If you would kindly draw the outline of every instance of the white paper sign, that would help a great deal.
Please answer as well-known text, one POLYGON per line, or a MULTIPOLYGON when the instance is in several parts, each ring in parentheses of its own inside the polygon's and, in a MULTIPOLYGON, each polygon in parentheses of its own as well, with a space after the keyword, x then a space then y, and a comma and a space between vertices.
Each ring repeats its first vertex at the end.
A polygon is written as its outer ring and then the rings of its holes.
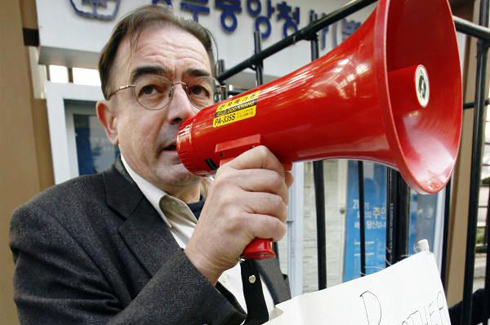
POLYGON ((433 253, 421 252, 402 261, 382 271, 320 291, 299 296, 276 306, 274 313, 275 317, 266 324, 273 325, 303 325, 325 324, 333 325, 450 325, 450 321, 446 299, 433 253))

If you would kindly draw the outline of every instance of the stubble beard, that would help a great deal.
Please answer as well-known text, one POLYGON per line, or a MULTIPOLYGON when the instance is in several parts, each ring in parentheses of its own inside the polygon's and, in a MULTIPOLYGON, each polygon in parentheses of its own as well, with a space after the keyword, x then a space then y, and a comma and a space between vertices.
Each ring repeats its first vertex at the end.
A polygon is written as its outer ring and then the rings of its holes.
POLYGON ((167 192, 174 190, 183 190, 186 188, 194 189, 194 186, 199 186, 200 178, 199 176, 193 174, 189 171, 186 168, 179 160, 178 163, 169 164, 165 164, 161 162, 156 166, 155 174, 158 176, 161 189, 167 192))

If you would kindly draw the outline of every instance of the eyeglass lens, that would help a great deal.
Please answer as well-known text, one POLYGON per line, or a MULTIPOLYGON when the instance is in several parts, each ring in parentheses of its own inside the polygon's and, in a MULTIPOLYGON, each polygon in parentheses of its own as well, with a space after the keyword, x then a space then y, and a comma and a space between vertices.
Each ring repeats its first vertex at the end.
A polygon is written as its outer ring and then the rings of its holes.
MULTIPOLYGON (((146 75, 138 79, 135 84, 134 90, 137 101, 144 107, 151 110, 162 109, 168 105, 175 90, 172 88, 177 87, 177 83, 173 85, 168 79, 157 75, 146 75)), ((213 104, 214 102, 214 95, 216 88, 216 82, 214 78, 208 77, 194 77, 186 79, 182 84, 190 101, 196 108, 200 109, 213 104)))

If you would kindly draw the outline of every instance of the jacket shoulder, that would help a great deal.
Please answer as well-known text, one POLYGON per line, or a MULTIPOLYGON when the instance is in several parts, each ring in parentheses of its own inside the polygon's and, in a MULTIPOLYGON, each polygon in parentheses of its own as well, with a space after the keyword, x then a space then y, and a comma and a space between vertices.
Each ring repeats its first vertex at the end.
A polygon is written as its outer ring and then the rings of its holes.
POLYGON ((73 210, 87 205, 100 200, 104 200, 105 192, 102 173, 95 175, 91 175, 81 176, 51 187, 40 193, 18 208, 13 213, 13 215, 39 209, 49 213, 51 211, 59 214, 67 209, 73 210))

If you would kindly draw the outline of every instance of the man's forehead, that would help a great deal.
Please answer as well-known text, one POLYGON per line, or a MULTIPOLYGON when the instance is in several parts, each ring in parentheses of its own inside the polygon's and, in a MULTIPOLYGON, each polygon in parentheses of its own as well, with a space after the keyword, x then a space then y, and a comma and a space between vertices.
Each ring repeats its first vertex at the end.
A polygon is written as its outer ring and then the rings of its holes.
POLYGON ((120 47, 117 52, 115 63, 116 69, 114 69, 114 73, 123 73, 128 77, 132 77, 138 70, 147 68, 155 70, 156 74, 168 75, 173 74, 174 65, 186 61, 186 66, 187 70, 200 70, 207 71, 210 75, 211 67, 211 63, 208 55, 202 43, 193 35, 187 31, 175 26, 170 25, 144 29, 134 38, 127 37, 121 42, 120 47))
MULTIPOLYGON (((132 67, 130 73, 130 83, 133 83, 141 77, 148 75, 159 75, 171 78, 173 77, 173 71, 164 66, 155 65, 149 64, 143 64, 145 63, 132 67)), ((194 68, 191 66, 186 68, 182 72, 182 78, 191 77, 201 77, 205 76, 207 77, 211 76, 211 72, 204 68, 194 68)))

